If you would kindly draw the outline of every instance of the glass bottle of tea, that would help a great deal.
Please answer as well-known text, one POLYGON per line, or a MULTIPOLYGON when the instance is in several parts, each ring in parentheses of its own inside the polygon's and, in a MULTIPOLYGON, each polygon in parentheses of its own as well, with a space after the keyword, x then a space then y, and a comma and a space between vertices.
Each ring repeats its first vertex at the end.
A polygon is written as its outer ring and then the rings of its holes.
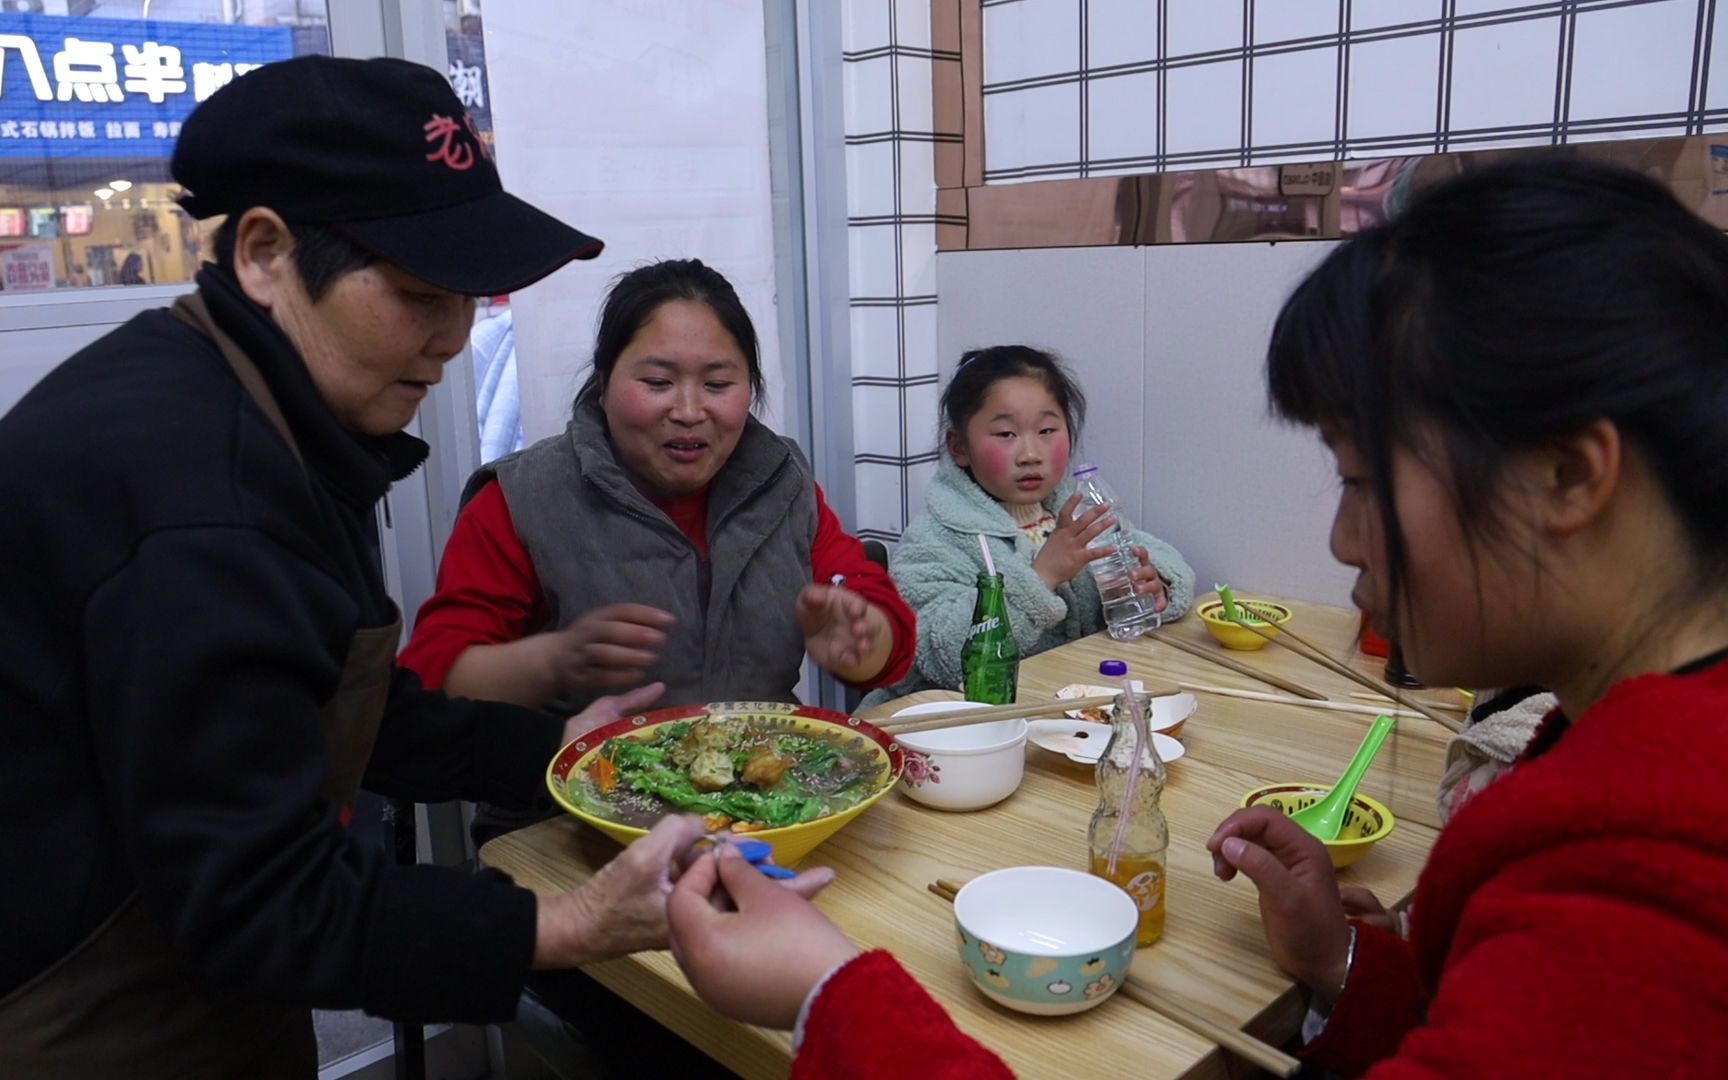
POLYGON ((962 649, 961 662, 963 679, 962 692, 965 700, 993 704, 1009 704, 1016 698, 1019 654, 1009 624, 1004 592, 1004 580, 1002 574, 980 573, 977 580, 978 593, 970 628, 962 649))
POLYGON ((1122 887, 1134 901, 1141 914, 1135 944, 1141 947, 1155 943, 1163 933, 1166 912, 1165 897, 1168 826, 1159 803, 1166 779, 1166 769, 1157 754, 1150 732, 1150 697, 1136 679, 1115 708, 1109 741, 1095 769, 1099 800, 1088 831, 1090 872, 1122 887))

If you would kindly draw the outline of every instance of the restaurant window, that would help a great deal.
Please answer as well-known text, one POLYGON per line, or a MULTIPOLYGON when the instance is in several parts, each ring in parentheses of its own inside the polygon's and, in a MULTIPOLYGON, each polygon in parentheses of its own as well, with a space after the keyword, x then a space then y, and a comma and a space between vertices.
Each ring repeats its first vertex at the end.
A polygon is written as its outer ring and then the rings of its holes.
MULTIPOLYGON (((487 462, 524 446, 517 375, 513 316, 507 295, 478 298, 475 320, 470 337, 470 356, 473 366, 480 463, 487 462)), ((450 84, 473 118, 481 139, 496 158, 497 150, 492 121, 489 84, 487 79, 481 0, 444 0, 450 84)))
POLYGON ((0 291, 15 293, 190 281, 200 262, 201 228, 176 205, 168 169, 175 138, 193 108, 231 80, 262 64, 299 55, 332 51, 324 0, 8 0, 0 10, 0 291))

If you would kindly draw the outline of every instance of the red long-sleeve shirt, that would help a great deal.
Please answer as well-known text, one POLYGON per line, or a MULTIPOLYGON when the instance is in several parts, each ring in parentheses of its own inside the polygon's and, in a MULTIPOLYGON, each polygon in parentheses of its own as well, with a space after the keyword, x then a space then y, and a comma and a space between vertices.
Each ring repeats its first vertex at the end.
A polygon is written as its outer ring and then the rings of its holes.
MULTIPOLYGON (((440 687, 457 658, 471 645, 509 643, 545 629, 550 616, 533 564, 515 528, 500 486, 492 481, 475 494, 459 514, 439 565, 435 592, 420 608, 411 637, 398 662, 417 673, 428 688, 440 687)), ((811 549, 812 580, 827 585, 837 575, 844 576, 844 586, 882 609, 891 627, 894 642, 883 670, 863 687, 886 686, 903 678, 913 658, 916 639, 915 617, 884 570, 865 555, 861 542, 844 530, 816 486, 818 525, 811 549)), ((655 502, 706 559, 707 489, 690 495, 655 502)))

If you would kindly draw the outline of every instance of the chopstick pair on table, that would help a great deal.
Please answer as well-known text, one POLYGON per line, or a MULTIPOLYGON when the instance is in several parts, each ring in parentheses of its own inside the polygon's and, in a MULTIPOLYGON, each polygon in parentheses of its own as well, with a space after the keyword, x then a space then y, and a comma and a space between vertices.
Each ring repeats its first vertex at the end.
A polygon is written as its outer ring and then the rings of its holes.
MULTIPOLYGON (((1168 998, 1149 984, 1130 973, 1121 985, 1120 993, 1250 1063, 1283 1078, 1293 1077, 1300 1068, 1300 1062, 1294 1057, 1247 1033, 1194 1012, 1168 998)), ((926 886, 931 893, 952 904, 962 884, 950 879, 940 879, 926 886)))
POLYGON ((1396 688, 1362 673, 1344 663, 1322 648, 1286 627, 1280 627, 1274 632, 1263 629, 1252 620, 1236 618, 1234 624, 1254 633, 1268 641, 1355 682, 1445 727, 1455 733, 1462 729, 1461 723, 1439 711, 1400 693, 1396 688))
MULTIPOLYGON (((1119 695, 1111 694, 1069 699, 1037 699, 984 708, 965 709, 873 721, 872 725, 889 734, 898 735, 1001 720, 1021 718, 1060 717, 1070 710, 1108 706, 1116 703, 1119 695)), ((1146 685, 1145 692, 1156 697, 1180 692, 1178 687, 1146 685)))

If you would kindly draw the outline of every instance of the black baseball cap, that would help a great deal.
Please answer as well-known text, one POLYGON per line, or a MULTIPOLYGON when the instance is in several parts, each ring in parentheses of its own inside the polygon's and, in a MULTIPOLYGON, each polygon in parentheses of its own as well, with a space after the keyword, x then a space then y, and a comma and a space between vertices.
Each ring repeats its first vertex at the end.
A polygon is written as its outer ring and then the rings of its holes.
POLYGON ((596 257, 603 244, 504 191, 497 170, 467 113, 445 78, 432 68, 391 57, 366 60, 311 55, 267 64, 231 81, 194 110, 184 124, 171 161, 172 176, 187 190, 179 204, 197 220, 267 206, 291 224, 328 225, 379 257, 432 285, 469 296, 508 293, 537 281, 572 260, 596 257))

